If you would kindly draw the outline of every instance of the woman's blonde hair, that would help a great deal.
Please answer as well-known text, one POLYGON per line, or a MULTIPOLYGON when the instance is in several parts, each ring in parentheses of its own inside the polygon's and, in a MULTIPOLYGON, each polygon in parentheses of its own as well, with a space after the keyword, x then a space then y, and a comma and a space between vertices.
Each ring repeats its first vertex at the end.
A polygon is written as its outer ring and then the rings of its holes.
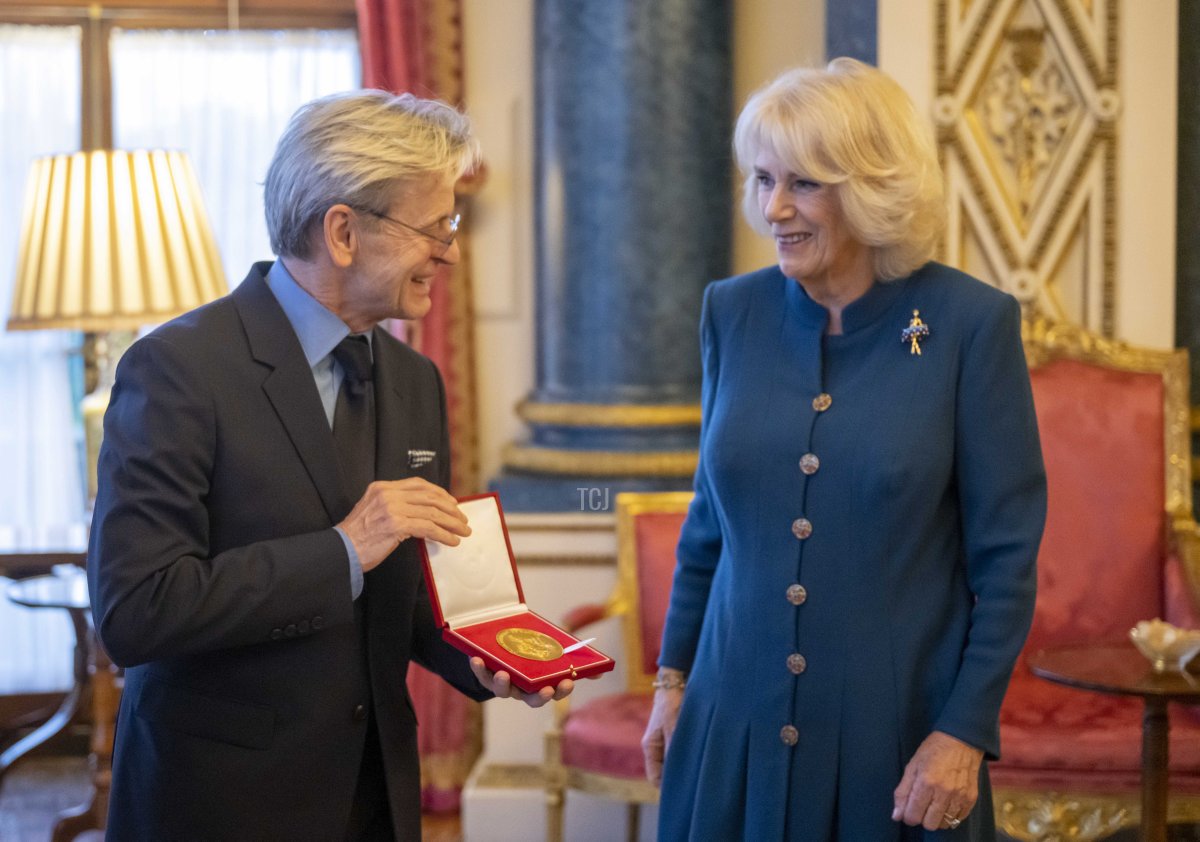
POLYGON ((904 277, 932 258, 945 224, 943 180, 930 130, 903 89, 883 72, 851 58, 836 58, 825 68, 798 68, 786 72, 751 96, 737 120, 734 137, 735 155, 745 177, 742 210, 751 227, 766 235, 770 230, 757 203, 754 161, 759 152, 769 151, 796 174, 833 186, 842 212, 854 238, 871 248, 874 272, 881 281, 904 277))
POLYGON ((306 104, 294 114, 279 141, 268 171, 264 188, 265 212, 272 248, 277 255, 310 258, 312 250, 311 232, 332 205, 339 204, 385 214, 397 184, 408 179, 431 174, 457 178, 480 162, 480 149, 467 116, 443 102, 377 90, 364 90, 329 95, 306 104))

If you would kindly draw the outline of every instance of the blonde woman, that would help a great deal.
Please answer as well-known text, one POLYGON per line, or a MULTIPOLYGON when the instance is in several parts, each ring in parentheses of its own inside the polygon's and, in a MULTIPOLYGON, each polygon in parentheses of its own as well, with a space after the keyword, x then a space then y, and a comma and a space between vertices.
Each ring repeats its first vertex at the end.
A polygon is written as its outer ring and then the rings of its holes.
POLYGON ((662 784, 660 839, 849 840, 994 839, 985 760, 998 756, 998 711, 1034 609, 1036 555, 1044 523, 1045 482, 1016 300, 992 287, 930 260, 944 224, 942 183, 933 145, 923 121, 899 85, 876 69, 851 59, 836 59, 824 69, 793 69, 751 97, 738 120, 734 144, 745 181, 745 218, 775 241, 778 265, 713 284, 706 291, 701 327, 704 374, 701 450, 693 503, 684 526, 661 653, 654 710, 644 741, 648 775, 662 784))

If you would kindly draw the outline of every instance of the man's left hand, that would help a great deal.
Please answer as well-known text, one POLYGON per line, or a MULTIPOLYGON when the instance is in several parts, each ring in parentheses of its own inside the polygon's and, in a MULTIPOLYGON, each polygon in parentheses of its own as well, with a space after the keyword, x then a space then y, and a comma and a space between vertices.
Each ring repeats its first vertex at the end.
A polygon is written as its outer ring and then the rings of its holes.
POLYGON ((924 740, 906 767, 902 779, 894 793, 893 820, 912 826, 920 825, 930 831, 956 827, 970 813, 978 797, 978 781, 983 752, 943 732, 935 731, 924 740))
POLYGON ((470 666, 480 684, 500 698, 515 698, 523 700, 529 706, 535 708, 540 707, 550 701, 567 697, 573 690, 574 682, 569 679, 562 680, 555 688, 545 687, 536 693, 525 693, 511 683, 510 675, 502 670, 494 673, 486 668, 482 659, 473 656, 470 660, 470 666))

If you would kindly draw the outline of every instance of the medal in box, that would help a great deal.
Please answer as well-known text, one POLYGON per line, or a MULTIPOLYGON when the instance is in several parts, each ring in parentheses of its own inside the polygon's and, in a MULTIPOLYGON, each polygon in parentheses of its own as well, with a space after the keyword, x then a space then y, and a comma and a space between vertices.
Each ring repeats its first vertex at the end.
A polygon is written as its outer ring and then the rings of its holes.
POLYGON ((454 548, 430 541, 421 541, 425 577, 434 613, 445 640, 468 655, 481 657, 489 670, 508 672, 514 685, 527 692, 555 686, 562 680, 587 677, 613 670, 614 660, 588 645, 578 646, 580 640, 532 611, 526 606, 498 496, 492 493, 462 498, 459 504, 473 532, 454 548))

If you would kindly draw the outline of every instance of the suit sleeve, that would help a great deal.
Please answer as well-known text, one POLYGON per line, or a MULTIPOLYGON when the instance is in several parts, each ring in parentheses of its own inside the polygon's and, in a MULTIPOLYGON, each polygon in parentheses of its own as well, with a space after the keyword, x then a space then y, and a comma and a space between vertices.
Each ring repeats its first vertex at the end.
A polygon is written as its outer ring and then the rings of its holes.
POLYGON ((247 543, 210 556, 210 527, 206 502, 220 433, 204 366, 161 337, 152 334, 135 343, 122 358, 104 424, 104 439, 99 462, 99 487, 89 545, 88 570, 91 599, 99 635, 115 663, 127 667, 159 659, 269 641, 273 631, 308 620, 313 626, 352 622, 352 605, 348 597, 345 547, 333 529, 247 543))
MULTIPOLYGON (((465 695, 480 701, 492 698, 493 694, 481 686, 470 669, 468 656, 444 641, 434 619, 430 598, 423 576, 419 584, 413 615, 413 658, 418 664, 439 675, 465 695)), ((435 365, 429 362, 438 393, 438 404, 440 411, 439 472, 437 484, 449 490, 451 481, 451 467, 447 404, 443 380, 435 365)))
POLYGON ((714 286, 710 285, 705 293, 701 319, 701 345, 703 372, 701 401, 702 413, 700 454, 694 482, 694 496, 683 525, 676 553, 677 559, 659 659, 659 665, 688 672, 692 667, 715 571, 722 549, 721 528, 716 509, 716 502, 707 473, 708 451, 707 435, 718 388, 719 374, 719 352, 713 314, 714 286))
POLYGON ((958 385, 955 460, 968 584, 975 598, 968 639, 953 690, 934 727, 983 750, 991 758, 999 757, 999 711, 1011 674, 1032 622, 1036 587, 1036 560, 1046 514, 1046 483, 1031 388, 1020 336, 1020 309, 1015 299, 1005 296, 1004 305, 988 313, 965 349, 958 385))

